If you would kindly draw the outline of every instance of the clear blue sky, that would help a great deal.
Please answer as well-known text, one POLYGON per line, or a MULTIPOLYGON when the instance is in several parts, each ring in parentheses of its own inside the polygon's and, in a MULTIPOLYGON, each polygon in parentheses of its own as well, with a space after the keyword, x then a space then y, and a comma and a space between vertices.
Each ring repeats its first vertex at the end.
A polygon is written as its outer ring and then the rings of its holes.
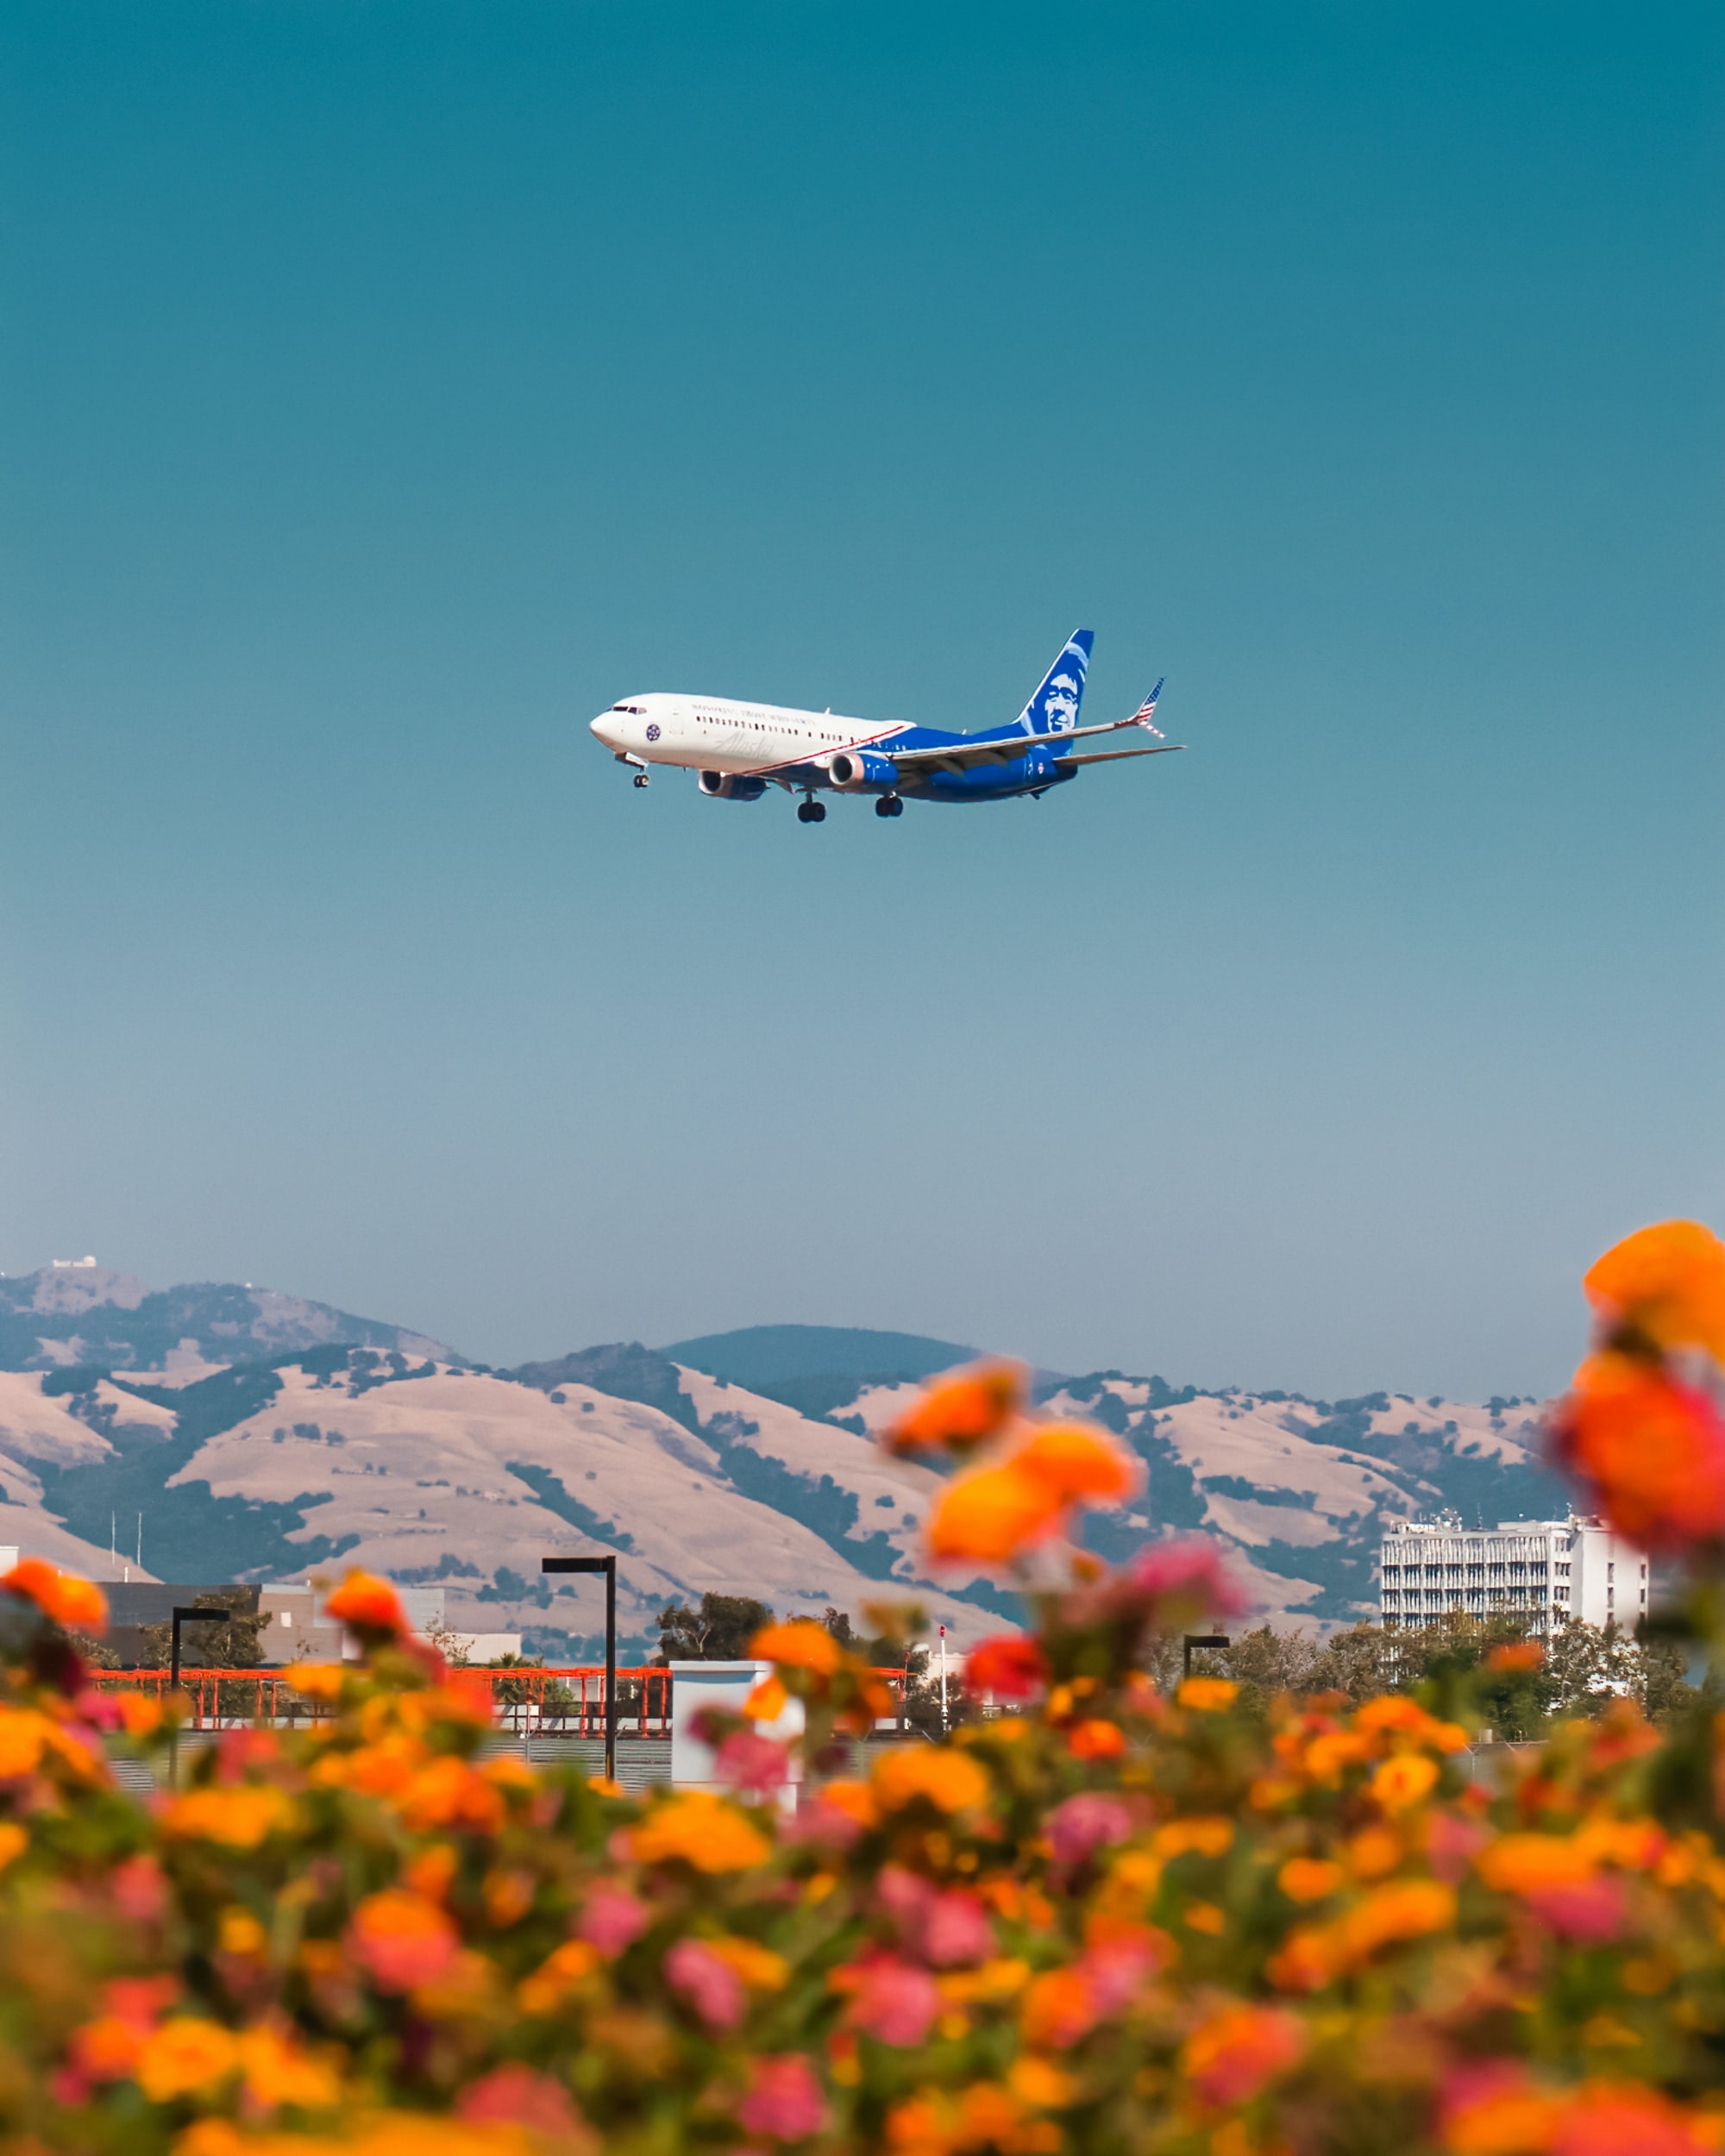
POLYGON ((411 0, 14 0, 0 111, 3 191, 4 907, 0 952, 0 1267, 91 1252, 151 1279, 245 1278, 426 1328, 493 1361, 782 1319, 895 1326, 1197 1382, 1522 1393, 1560 1381, 1581 1339, 1577 1274, 1611 1237, 1674 1210, 1722 1221, 1720 141, 1725 17, 1709 5, 585 5, 411 0), (693 688, 965 726, 1010 718, 1075 624, 1097 631, 1088 718, 1125 714, 1160 672, 1176 756, 1088 778, 1042 803, 795 823, 789 803, 712 804, 680 777, 635 793, 586 735, 592 713, 630 690, 693 688))

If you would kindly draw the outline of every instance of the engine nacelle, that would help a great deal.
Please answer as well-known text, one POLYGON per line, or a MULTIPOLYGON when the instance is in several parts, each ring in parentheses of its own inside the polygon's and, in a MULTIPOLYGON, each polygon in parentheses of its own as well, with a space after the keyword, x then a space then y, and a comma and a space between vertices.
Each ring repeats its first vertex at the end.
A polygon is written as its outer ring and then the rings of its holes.
POLYGON ((831 783, 837 790, 850 791, 873 787, 892 791, 898 785, 898 772, 893 759, 866 749, 837 751, 830 760, 827 771, 831 783))
POLYGON ((703 768, 698 774, 699 791, 710 798, 750 801, 758 800, 766 792, 768 781, 763 778, 749 774, 724 774, 703 768))

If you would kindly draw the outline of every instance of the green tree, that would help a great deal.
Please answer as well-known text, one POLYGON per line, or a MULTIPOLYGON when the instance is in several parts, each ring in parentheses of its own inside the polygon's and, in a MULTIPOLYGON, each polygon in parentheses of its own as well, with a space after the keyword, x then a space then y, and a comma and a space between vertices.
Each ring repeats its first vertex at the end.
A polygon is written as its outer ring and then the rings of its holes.
MULTIPOLYGON (((210 1590, 199 1595, 191 1607, 214 1613, 212 1621, 181 1620, 181 1658, 184 1666, 195 1668, 248 1670, 259 1666, 263 1660, 260 1636, 271 1620, 267 1614, 259 1614, 248 1607, 255 1599, 253 1590, 237 1588, 210 1590)), ((150 1658, 158 1667, 168 1667, 172 1659, 172 1620, 141 1628, 150 1658)))
POLYGON ((751 1598, 704 1593, 698 1610, 692 1610, 680 1601, 669 1604, 656 1618, 660 1638, 658 1661, 663 1664, 674 1660, 727 1661, 746 1658, 753 1635, 774 1619, 769 1607, 751 1598))

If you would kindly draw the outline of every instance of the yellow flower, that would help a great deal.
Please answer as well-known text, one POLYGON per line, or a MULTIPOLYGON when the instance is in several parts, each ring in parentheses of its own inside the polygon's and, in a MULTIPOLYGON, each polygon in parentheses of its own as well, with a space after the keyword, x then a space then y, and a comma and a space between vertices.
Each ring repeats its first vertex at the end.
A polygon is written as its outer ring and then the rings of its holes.
POLYGON ((145 2037, 135 2070, 135 2078, 146 2096, 158 2103, 208 2089, 231 2076, 239 2062, 238 2046, 231 2033, 213 2021, 186 2015, 172 2015, 145 2037))
POLYGON ((771 1850, 766 1838, 736 1808, 708 1792, 694 1790, 661 1803, 630 1835, 630 1852, 637 1861, 649 1864, 680 1859, 708 1874, 743 1871, 764 1862, 771 1850))
POLYGON ((1340 1920, 1339 1939, 1349 1961, 1364 1960, 1383 1945, 1406 1941, 1450 1927, 1455 1921, 1457 1898, 1452 1887, 1434 1880, 1408 1880, 1378 1888, 1340 1920))
POLYGON ((1190 1904, 1185 1911, 1183 1921, 1190 1928, 1211 1936, 1220 1936, 1226 1929, 1225 1912, 1214 1903, 1199 1902, 1190 1904))
POLYGON ((1211 1712, 1226 1711, 1238 1697, 1239 1687, 1235 1682, 1214 1677, 1198 1677, 1185 1678, 1177 1689, 1176 1695, 1178 1705, 1198 1711, 1211 1712))
POLYGON ((517 1988, 517 2000, 523 2012, 539 2017, 555 2011, 571 1990, 591 1975, 599 1964, 599 1952, 589 1943, 577 1940, 568 1941, 553 1951, 539 1969, 523 1979, 517 1988))
POLYGON ((930 1745, 888 1750, 875 1764, 871 1779, 873 1791, 882 1810, 897 1811, 923 1798, 942 1812, 951 1814, 982 1804, 988 1797, 989 1784, 986 1772, 973 1758, 930 1745))

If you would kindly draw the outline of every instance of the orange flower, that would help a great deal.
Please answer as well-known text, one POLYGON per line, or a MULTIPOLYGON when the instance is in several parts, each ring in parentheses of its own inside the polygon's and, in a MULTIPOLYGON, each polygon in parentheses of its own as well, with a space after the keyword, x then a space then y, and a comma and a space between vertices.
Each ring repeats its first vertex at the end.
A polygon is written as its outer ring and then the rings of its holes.
POLYGON ((399 1795, 398 1806, 403 1822, 417 1833, 436 1828, 476 1833, 495 1833, 503 1822, 505 1808, 502 1796, 485 1774, 461 1759, 445 1756, 413 1775, 399 1795))
POLYGON ((1022 1363, 1003 1361, 978 1364, 957 1371, 932 1385, 883 1435, 887 1450, 900 1456, 922 1451, 945 1451, 963 1456, 998 1435, 1023 1407, 1027 1376, 1022 1363))
POLYGON ((928 1802, 941 1811, 950 1814, 983 1803, 990 1787, 986 1771, 970 1757, 927 1745, 888 1750, 875 1761, 871 1778, 871 1789, 881 1809, 888 1811, 900 1810, 919 1798, 928 1802))
POLYGON ((1063 2050, 1082 2040, 1100 2018, 1099 2008, 1085 1973, 1074 1965, 1048 1971, 1032 1979, 1026 1992, 1022 2011, 1022 2028, 1025 2043, 1037 2050, 1063 2050))
POLYGON ((0 1780, 9 1780, 34 1772, 54 1727, 35 1709, 16 1709, 0 1707, 0 1780))
POLYGON ((1182 2053, 1182 2067, 1205 2103, 1219 2108, 1250 2102, 1273 2078, 1298 2062, 1307 2048, 1308 2034, 1302 2021, 1284 2009, 1231 2003, 1208 2018, 1189 2037, 1182 2053))
POLYGON ((1082 1425, 1041 1426, 1012 1457, 1013 1466, 1044 1482, 1062 1503, 1114 1504, 1133 1493, 1142 1484, 1142 1465, 1102 1430, 1082 1425))
POLYGON ((929 1554, 938 1562, 969 1561, 987 1564, 1006 1562, 1059 1531, 1069 1507, 1045 1480, 1023 1470, 1014 1460, 969 1471, 948 1485, 937 1499, 924 1536, 929 1554))
POLYGON ((1725 1363, 1725 1244, 1701 1223, 1677 1219, 1645 1228, 1624 1238, 1598 1259, 1584 1278, 1584 1289, 1595 1307, 1666 1350, 1700 1347, 1725 1363))
POLYGON ((1343 1867, 1334 1862, 1308 1858, 1295 1858, 1283 1864, 1277 1876, 1277 1883, 1285 1896, 1297 1903, 1308 1903, 1325 1899, 1338 1892, 1346 1879, 1343 1867))
POLYGON ((134 2068, 135 2078, 145 2095, 157 2103, 210 2088, 231 2075, 238 2064, 237 2046, 231 2033, 213 2021, 189 2015, 173 2015, 145 2036, 134 2068))
POLYGON ((1233 1705, 1239 1694, 1239 1684, 1233 1681, 1207 1677, 1184 1678, 1176 1689, 1176 1699, 1179 1706, 1202 1712, 1223 1712, 1233 1705))
POLYGON ((242 2030, 236 2041, 238 2060, 248 2097, 266 2110, 285 2106, 312 2110, 334 2108, 340 2097, 340 2078, 331 2065, 310 2053, 292 2034, 267 2027, 242 2030))
POLYGON ((1405 1753, 1394 1756, 1377 1767, 1370 1785, 1370 1795, 1386 1812, 1396 1813, 1412 1808, 1428 1796, 1439 1778, 1440 1770, 1436 1762, 1422 1753, 1405 1753))
POLYGON ((298 1811, 291 1796, 276 1786, 243 1786, 196 1789, 172 1800, 162 1814, 163 1833, 239 1849, 258 1849, 272 1833, 286 1831, 298 1825, 298 1811))
POLYGON ((1125 1734, 1117 1724, 1106 1719, 1092 1718, 1080 1722, 1065 1733, 1068 1750, 1076 1759, 1087 1762, 1115 1758, 1123 1755, 1127 1746, 1125 1734))
POLYGON ((349 1570, 341 1585, 327 1598, 326 1613, 362 1637, 368 1634, 387 1639, 399 1639, 411 1628, 396 1589, 386 1581, 357 1568, 349 1570))
POLYGON ((66 1630, 99 1634, 107 1626, 107 1601, 98 1587, 78 1576, 62 1573, 41 1558, 27 1557, 0 1579, 0 1586, 32 1602, 46 1615, 66 1630))
POLYGON ((1564 2109, 1550 2145, 1556 2156, 1697 2156, 1719 2149, 1719 2114, 1690 2109, 1675 2103, 1657 2090, 1640 2084, 1590 2081, 1564 2109))
POLYGON ((1406 1942, 1453 1926, 1458 1902, 1454 1889, 1436 1880, 1408 1880, 1379 1887, 1341 1919, 1338 1934, 1347 1961, 1355 1963, 1365 1960, 1383 1946, 1406 1942))
POLYGON ((353 1959, 368 1972, 380 1990, 404 1993, 423 1984, 433 1983, 450 1967, 460 1948, 460 1937, 451 1919, 438 1904, 412 1892, 391 1888, 370 1895, 359 1903, 349 1926, 346 1941, 353 1959))
POLYGON ((1577 1838, 1530 1833, 1503 1835, 1481 1851, 1475 1859, 1475 1868, 1486 1884, 1500 1891, 1523 1894, 1584 1883, 1593 1876, 1596 1863, 1590 1848, 1577 1838))
POLYGON ((766 1839, 737 1808, 708 1791, 693 1790, 662 1802, 628 1835, 631 1853, 638 1863, 658 1863, 679 1859, 712 1875, 746 1870, 765 1861, 771 1850, 766 1839))
POLYGON ((1592 1484, 1614 1527, 1646 1548, 1677 1549, 1725 1533, 1725 1420, 1708 1395, 1638 1358, 1608 1351, 1584 1361, 1552 1426, 1559 1451, 1567 1464, 1592 1484))
POLYGON ((1534 2156, 1550 2149, 1565 2104, 1559 2094, 1533 2081, 1520 2063, 1501 2059, 1464 2070, 1452 2076, 1442 2092, 1440 2106, 1440 2138, 1451 2156, 1534 2156))
POLYGON ((1542 1669, 1545 1660, 1545 1648, 1536 1639, 1502 1644, 1491 1650, 1485 1658, 1484 1666, 1488 1672, 1505 1674, 1528 1673, 1542 1669))
POLYGON ((809 1619, 766 1626, 755 1635, 748 1650, 752 1658, 827 1678, 837 1672, 847 1659, 844 1649, 825 1626, 809 1619))

